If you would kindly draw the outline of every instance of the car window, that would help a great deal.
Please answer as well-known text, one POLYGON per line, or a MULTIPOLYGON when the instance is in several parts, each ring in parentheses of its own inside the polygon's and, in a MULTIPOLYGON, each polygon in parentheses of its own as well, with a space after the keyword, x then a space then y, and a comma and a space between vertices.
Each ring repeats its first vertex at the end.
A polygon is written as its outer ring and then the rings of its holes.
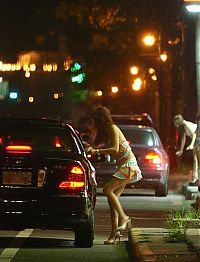
POLYGON ((7 146, 18 145, 28 145, 32 147, 32 150, 43 151, 57 151, 76 152, 77 148, 73 139, 69 131, 64 128, 39 126, 27 125, 28 126, 12 125, 0 128, 0 139, 1 147, 4 148, 7 146))
POLYGON ((125 115, 112 115, 112 118, 115 124, 120 125, 140 125, 152 127, 153 125, 153 124, 152 120, 150 116, 145 114, 146 115, 142 114, 143 115, 129 115, 131 116, 125 115))
POLYGON ((116 118, 113 117, 113 119, 114 123, 118 124, 121 125, 119 124, 126 125, 139 125, 148 126, 152 126, 152 123, 147 119, 136 119, 116 118))
POLYGON ((138 128, 139 129, 129 128, 120 128, 124 134, 126 138, 129 142, 130 144, 134 144, 150 146, 155 146, 155 142, 156 143, 153 135, 151 131, 152 130, 146 130, 138 128))

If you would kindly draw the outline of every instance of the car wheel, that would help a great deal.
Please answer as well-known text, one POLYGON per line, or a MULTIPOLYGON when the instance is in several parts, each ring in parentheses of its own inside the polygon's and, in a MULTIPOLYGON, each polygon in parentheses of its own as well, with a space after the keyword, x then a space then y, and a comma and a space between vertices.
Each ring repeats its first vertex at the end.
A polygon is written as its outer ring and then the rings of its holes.
POLYGON ((77 247, 84 248, 88 248, 93 246, 94 234, 94 214, 92 210, 88 219, 87 222, 79 224, 78 224, 76 229, 75 230, 75 246, 77 247))
POLYGON ((165 184, 161 185, 155 189, 155 196, 160 197, 164 197, 168 195, 168 184, 166 181, 165 184))

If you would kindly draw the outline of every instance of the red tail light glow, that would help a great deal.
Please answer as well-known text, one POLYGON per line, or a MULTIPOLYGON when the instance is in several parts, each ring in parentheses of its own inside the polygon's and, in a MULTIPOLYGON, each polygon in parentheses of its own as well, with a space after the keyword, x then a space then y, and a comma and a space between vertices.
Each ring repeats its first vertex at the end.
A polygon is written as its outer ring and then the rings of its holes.
POLYGON ((8 145, 10 146, 6 146, 6 151, 10 153, 31 153, 32 149, 32 148, 31 146, 19 145, 8 145))
POLYGON ((62 147, 61 144, 60 140, 58 136, 56 136, 53 143, 56 148, 61 148, 62 147))
POLYGON ((76 166, 72 166, 68 177, 68 180, 64 181, 59 184, 59 188, 62 189, 78 189, 80 190, 84 188, 85 184, 85 177, 84 170, 81 166, 75 165, 76 166))
POLYGON ((145 157, 145 160, 147 160, 154 164, 158 165, 161 164, 161 159, 160 155, 154 152, 150 152, 152 153, 148 153, 145 157))
POLYGON ((79 175, 83 175, 84 173, 83 169, 82 168, 78 166, 74 166, 73 168, 72 166, 71 173, 74 174, 79 175))
POLYGON ((59 186, 60 189, 79 189, 83 188, 85 183, 83 182, 68 181, 64 181, 66 182, 62 182, 59 186))

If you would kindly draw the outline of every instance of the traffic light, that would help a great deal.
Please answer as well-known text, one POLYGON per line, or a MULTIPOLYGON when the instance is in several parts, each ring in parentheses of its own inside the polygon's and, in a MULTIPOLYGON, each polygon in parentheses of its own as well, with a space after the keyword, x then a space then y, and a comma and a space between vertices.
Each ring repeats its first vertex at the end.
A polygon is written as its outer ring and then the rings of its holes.
POLYGON ((70 78, 72 83, 81 84, 85 81, 86 77, 86 76, 85 72, 82 71, 83 67, 79 62, 76 62, 72 64, 70 68, 70 75, 71 73, 70 78))

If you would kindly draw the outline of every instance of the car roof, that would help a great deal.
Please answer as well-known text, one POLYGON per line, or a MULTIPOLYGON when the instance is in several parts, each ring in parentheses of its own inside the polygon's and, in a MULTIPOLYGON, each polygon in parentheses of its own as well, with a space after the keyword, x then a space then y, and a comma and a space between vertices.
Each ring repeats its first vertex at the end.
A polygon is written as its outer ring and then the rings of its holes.
POLYGON ((114 114, 110 115, 113 117, 126 118, 134 118, 132 119, 140 117, 145 118, 143 117, 150 119, 151 119, 150 115, 146 113, 137 113, 135 114, 114 114))
POLYGON ((130 124, 137 125, 141 125, 139 124, 146 126, 153 126, 153 122, 152 119, 149 114, 145 113, 141 113, 143 114, 135 114, 127 115, 115 114, 111 115, 113 120, 116 124, 123 124, 132 125, 130 124))
POLYGON ((48 119, 44 118, 40 119, 24 118, 17 118, 7 117, 5 118, 0 118, 0 123, 2 124, 6 123, 5 124, 9 123, 13 124, 11 123, 20 123, 18 124, 23 123, 43 124, 52 125, 60 125, 60 122, 56 120, 52 119, 48 119))
POLYGON ((130 125, 121 124, 117 125, 119 128, 126 129, 132 129, 143 130, 150 131, 154 131, 156 130, 152 127, 140 125, 130 125))

